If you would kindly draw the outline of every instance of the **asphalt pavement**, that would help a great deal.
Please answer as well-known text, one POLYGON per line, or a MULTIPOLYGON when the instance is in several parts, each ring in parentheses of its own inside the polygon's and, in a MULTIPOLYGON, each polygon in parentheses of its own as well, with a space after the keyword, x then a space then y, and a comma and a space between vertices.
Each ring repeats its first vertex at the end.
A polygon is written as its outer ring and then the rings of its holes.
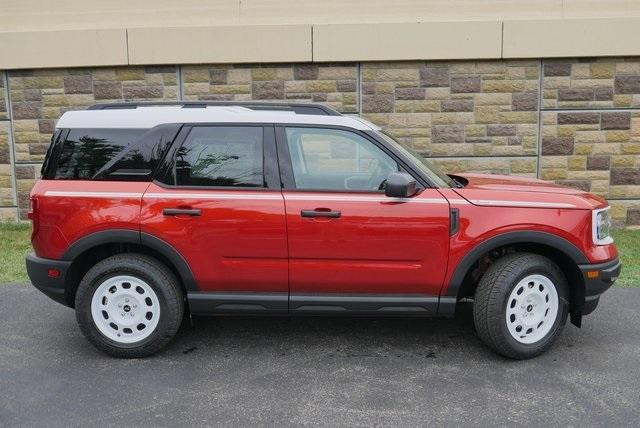
POLYGON ((72 310, 55 303, 27 284, 0 285, 0 426, 154 426, 213 425, 217 426, 282 425, 361 426, 540 425, 637 426, 640 422, 640 289, 613 289, 606 293, 595 313, 585 318, 581 330, 568 324, 555 347, 543 356, 527 361, 510 361, 494 354, 482 345, 475 335, 470 310, 463 308, 455 319, 283 318, 228 317, 194 319, 193 328, 187 321, 170 347, 155 357, 139 360, 117 360, 97 352, 81 335, 72 310))

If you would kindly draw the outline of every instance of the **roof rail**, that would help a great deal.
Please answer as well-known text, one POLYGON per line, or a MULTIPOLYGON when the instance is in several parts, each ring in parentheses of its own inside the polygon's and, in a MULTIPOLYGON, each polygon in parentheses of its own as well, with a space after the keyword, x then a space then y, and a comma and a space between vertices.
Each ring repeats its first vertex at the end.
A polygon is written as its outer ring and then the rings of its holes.
POLYGON ((286 111, 292 111, 297 114, 316 115, 341 116, 342 114, 336 110, 326 105, 307 103, 291 103, 269 102, 240 101, 146 101, 144 102, 128 102, 97 104, 90 106, 88 110, 132 109, 143 106, 180 106, 183 108, 205 108, 208 106, 237 106, 255 110, 286 111))

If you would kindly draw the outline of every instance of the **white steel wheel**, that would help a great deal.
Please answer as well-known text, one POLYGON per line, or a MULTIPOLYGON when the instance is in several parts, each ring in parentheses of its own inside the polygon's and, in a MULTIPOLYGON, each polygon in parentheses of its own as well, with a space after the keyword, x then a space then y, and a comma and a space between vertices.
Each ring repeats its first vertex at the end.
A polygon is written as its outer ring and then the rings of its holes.
POLYGON ((157 296, 151 286, 141 279, 130 275, 120 275, 106 279, 96 288, 91 301, 91 313, 94 324, 100 332, 109 339, 120 344, 129 344, 139 342, 147 338, 155 331, 160 319, 160 304, 157 296))
POLYGON ((545 337, 552 329, 558 316, 559 302, 558 293, 552 281, 544 275, 535 274, 526 276, 513 288, 507 300, 505 318, 509 333, 517 341, 524 344, 536 343, 545 337))

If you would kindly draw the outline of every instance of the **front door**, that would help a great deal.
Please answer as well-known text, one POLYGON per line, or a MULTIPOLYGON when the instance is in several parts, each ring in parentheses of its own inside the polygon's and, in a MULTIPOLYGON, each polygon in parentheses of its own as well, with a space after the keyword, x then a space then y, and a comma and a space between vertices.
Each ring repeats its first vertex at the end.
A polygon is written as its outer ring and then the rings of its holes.
POLYGON ((141 232, 161 239, 173 247, 187 261, 198 285, 189 290, 191 312, 219 312, 281 310, 286 312, 288 294, 287 243, 284 204, 278 175, 273 126, 199 126, 183 127, 168 156, 168 161, 157 181, 151 184, 143 197, 141 219, 141 232))
POLYGON ((404 169, 398 159, 364 134, 332 127, 277 127, 279 157, 284 188, 289 250, 290 312, 358 311, 365 312, 401 312, 428 313, 437 311, 437 298, 446 271, 449 237, 449 204, 436 189, 424 188, 415 197, 399 199, 386 197, 383 190, 385 178, 392 172, 404 169))

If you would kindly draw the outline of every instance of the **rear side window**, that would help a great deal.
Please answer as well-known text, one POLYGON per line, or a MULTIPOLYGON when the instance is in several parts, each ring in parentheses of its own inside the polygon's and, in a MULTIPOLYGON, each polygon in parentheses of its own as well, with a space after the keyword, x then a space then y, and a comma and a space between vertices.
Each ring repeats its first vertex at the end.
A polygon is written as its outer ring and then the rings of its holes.
POLYGON ((154 169, 162 158, 166 150, 175 137, 178 129, 178 125, 167 125, 150 129, 72 129, 55 141, 55 145, 48 153, 43 172, 43 176, 50 179, 75 180, 150 180, 154 169))
POLYGON ((177 185, 189 186, 242 187, 264 187, 263 136, 263 128, 246 126, 242 127, 212 126, 210 127, 194 127, 187 137, 184 143, 177 151, 175 161, 175 181, 177 185))

